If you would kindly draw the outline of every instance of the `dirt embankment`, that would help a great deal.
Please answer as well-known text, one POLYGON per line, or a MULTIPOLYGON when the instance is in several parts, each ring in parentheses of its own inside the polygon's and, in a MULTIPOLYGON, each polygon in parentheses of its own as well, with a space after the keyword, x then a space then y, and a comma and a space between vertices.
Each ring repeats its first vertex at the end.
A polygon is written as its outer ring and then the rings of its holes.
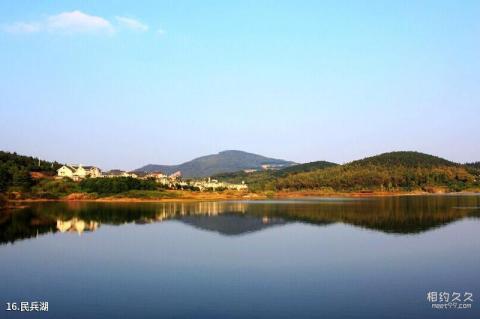
MULTIPOLYGON (((237 191, 215 192, 170 191, 163 193, 161 197, 153 198, 123 197, 120 195, 96 198, 90 194, 84 193, 74 193, 60 199, 29 199, 15 200, 11 202, 33 202, 56 201, 85 201, 108 202, 168 202, 191 201, 210 201, 233 200, 253 200, 276 199, 296 199, 316 197, 343 197, 347 198, 358 197, 374 197, 397 196, 412 196, 423 195, 446 194, 445 192, 436 192, 436 193, 420 191, 404 192, 377 192, 373 191, 355 192, 330 192, 311 190, 306 191, 290 191, 264 192, 254 193, 237 191)), ((478 192, 458 192, 450 194, 478 194, 478 192)))

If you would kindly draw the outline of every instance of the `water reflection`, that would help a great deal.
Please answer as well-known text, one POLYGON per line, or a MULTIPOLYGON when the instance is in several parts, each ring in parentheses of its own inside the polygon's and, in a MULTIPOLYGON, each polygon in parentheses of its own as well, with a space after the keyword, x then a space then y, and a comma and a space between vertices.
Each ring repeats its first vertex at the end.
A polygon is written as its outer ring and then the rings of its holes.
POLYGON ((88 221, 88 222, 77 218, 73 218, 69 220, 57 220, 57 230, 58 230, 63 233, 66 232, 75 232, 79 234, 83 233, 85 231, 95 231, 99 227, 99 223, 94 221, 88 221))
POLYGON ((480 196, 422 196, 420 197, 392 197, 355 200, 349 199, 322 199, 279 201, 204 202, 144 203, 116 203, 80 202, 36 203, 26 208, 0 213, 0 244, 37 236, 44 233, 63 232, 75 232, 80 234, 86 231, 96 231, 102 224, 117 225, 128 223, 144 224, 156 223, 168 220, 177 220, 197 228, 226 235, 240 235, 293 222, 303 222, 321 226, 336 223, 343 223, 387 233, 402 234, 414 234, 430 230, 463 218, 480 218, 480 196))

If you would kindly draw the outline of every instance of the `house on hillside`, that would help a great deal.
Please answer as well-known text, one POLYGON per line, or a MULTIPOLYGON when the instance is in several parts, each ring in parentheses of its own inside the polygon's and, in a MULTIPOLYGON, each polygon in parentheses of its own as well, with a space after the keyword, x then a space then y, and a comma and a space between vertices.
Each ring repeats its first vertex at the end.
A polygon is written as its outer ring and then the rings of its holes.
POLYGON ((120 177, 127 177, 138 178, 138 176, 136 173, 123 171, 118 169, 114 169, 109 171, 104 174, 103 173, 103 177, 111 178, 120 177))
POLYGON ((147 172, 139 171, 131 171, 133 172, 129 172, 131 173, 137 176, 135 177, 141 179, 146 179, 148 174, 147 172))
POLYGON ((177 171, 175 172, 167 177, 169 177, 169 179, 174 180, 181 179, 182 175, 181 171, 177 171))
POLYGON ((57 170, 57 177, 67 177, 72 179, 76 181, 89 177, 90 178, 95 178, 103 176, 99 168, 93 166, 71 165, 64 165, 57 170))
POLYGON ((150 172, 145 175, 145 178, 150 178, 159 179, 166 178, 167 176, 167 175, 161 172, 150 172))
POLYGON ((169 185, 170 183, 170 181, 167 175, 161 172, 151 172, 147 174, 146 174, 144 178, 152 178, 156 180, 156 182, 157 182, 163 185, 169 185))

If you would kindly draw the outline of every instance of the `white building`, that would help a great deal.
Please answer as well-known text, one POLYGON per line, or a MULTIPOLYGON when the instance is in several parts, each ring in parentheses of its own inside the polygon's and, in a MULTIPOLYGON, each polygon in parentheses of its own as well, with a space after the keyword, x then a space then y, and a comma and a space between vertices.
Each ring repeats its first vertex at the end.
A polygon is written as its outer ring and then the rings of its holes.
POLYGON ((151 173, 147 173, 143 178, 147 179, 152 178, 150 179, 155 179, 155 181, 163 185, 168 185, 170 184, 170 180, 168 176, 165 174, 161 172, 149 172, 151 173))
POLYGON ((74 180, 80 180, 88 177, 93 178, 101 177, 102 175, 101 170, 98 168, 93 166, 71 165, 64 165, 57 170, 57 175, 60 177, 66 177, 70 178, 74 180))
POLYGON ((120 177, 127 177, 138 178, 138 176, 136 173, 132 172, 128 172, 116 169, 106 172, 101 176, 109 178, 120 177))
POLYGON ((208 178, 207 180, 199 181, 191 181, 190 185, 197 188, 201 191, 205 190, 210 189, 214 191, 224 189, 235 190, 240 191, 244 191, 248 190, 248 186, 242 181, 242 183, 240 184, 233 184, 229 183, 221 182, 215 179, 208 178))

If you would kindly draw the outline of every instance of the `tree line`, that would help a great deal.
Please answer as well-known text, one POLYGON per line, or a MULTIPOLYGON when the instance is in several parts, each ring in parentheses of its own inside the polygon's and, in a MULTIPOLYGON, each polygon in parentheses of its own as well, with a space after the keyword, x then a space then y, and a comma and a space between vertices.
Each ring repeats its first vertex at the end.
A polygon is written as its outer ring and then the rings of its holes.
POLYGON ((38 172, 55 173, 57 169, 61 166, 59 163, 55 162, 44 161, 34 157, 19 155, 16 153, 12 153, 0 151, 0 193, 5 192, 9 189, 12 188, 19 191, 28 191, 35 183, 31 176, 31 172, 38 172))

